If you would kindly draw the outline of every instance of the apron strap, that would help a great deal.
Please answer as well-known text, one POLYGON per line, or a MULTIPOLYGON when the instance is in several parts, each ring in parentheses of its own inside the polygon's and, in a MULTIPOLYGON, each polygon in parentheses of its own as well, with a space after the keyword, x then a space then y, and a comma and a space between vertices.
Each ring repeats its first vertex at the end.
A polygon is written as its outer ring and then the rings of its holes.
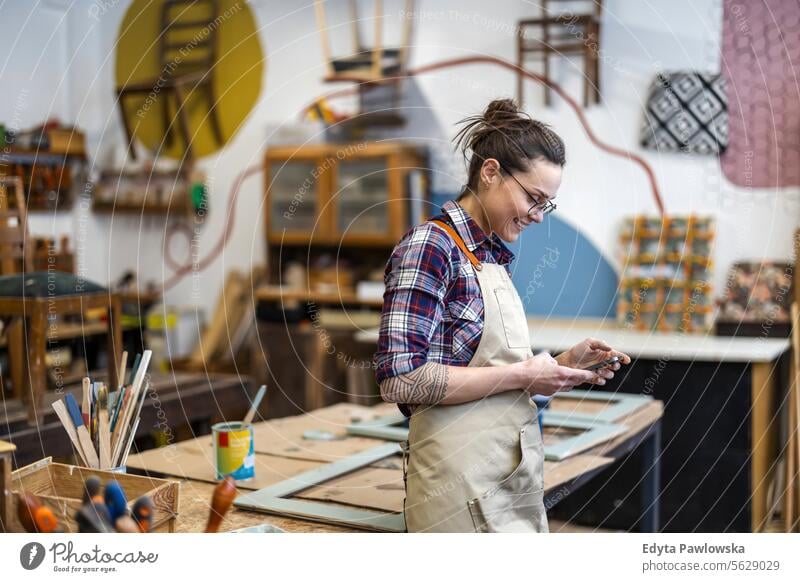
POLYGON ((467 257, 476 270, 482 270, 482 264, 474 254, 468 249, 461 236, 448 224, 440 220, 431 220, 431 222, 441 227, 447 232, 457 245, 467 257))

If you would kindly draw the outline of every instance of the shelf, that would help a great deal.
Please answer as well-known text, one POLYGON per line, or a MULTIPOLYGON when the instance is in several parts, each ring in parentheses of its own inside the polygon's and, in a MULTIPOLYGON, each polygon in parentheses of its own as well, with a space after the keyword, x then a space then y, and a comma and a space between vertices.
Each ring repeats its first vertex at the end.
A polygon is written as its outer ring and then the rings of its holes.
POLYGON ((109 214, 133 214, 137 215, 141 214, 150 215, 177 215, 184 216, 192 213, 193 209, 188 204, 174 205, 147 205, 128 203, 114 203, 94 201, 92 207, 95 212, 109 214))
POLYGON ((37 164, 50 165, 62 163, 66 161, 86 161, 86 157, 85 153, 55 153, 44 150, 25 150, 9 148, 0 149, 0 165, 5 164, 37 164))
POLYGON ((353 304, 368 307, 382 307, 383 303, 383 299, 365 299, 359 298, 353 290, 344 290, 334 293, 329 293, 317 292, 304 289, 298 289, 273 286, 263 286, 256 290, 255 296, 258 301, 273 301, 277 302, 292 301, 301 301, 312 302, 325 305, 332 305, 353 304))

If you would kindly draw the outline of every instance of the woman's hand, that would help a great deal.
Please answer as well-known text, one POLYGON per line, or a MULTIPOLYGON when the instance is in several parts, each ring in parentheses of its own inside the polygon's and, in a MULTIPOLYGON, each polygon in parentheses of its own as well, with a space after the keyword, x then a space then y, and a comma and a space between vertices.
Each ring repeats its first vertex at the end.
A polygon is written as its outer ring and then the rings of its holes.
POLYGON ((586 383, 605 384, 605 380, 596 373, 560 365, 558 361, 547 353, 543 352, 522 362, 515 364, 519 373, 520 386, 532 395, 537 394, 549 396, 561 391, 569 391, 574 387, 586 383))
MULTIPOLYGON (((593 338, 588 338, 556 357, 556 360, 562 365, 575 368, 582 369, 604 361, 613 357, 619 357, 622 364, 629 364, 631 360, 629 356, 621 352, 614 349, 604 341, 593 338)), ((617 370, 621 367, 621 363, 617 363, 605 370, 617 370)))

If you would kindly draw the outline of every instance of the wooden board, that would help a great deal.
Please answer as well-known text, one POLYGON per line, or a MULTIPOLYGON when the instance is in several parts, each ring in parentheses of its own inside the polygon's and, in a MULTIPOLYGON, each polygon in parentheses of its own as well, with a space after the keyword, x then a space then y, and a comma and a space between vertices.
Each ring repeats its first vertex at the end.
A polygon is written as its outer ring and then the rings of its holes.
MULTIPOLYGON (((127 465, 129 469, 203 481, 211 483, 215 482, 215 464, 209 436, 200 439, 179 443, 170 448, 156 449, 128 457, 127 465)), ((318 467, 320 463, 274 456, 257 454, 255 458, 255 478, 249 481, 239 481, 236 486, 241 489, 256 490, 273 485, 300 473, 318 467)))
POLYGON ((370 407, 343 403, 301 415, 272 420, 254 425, 255 439, 255 449, 257 453, 314 461, 331 462, 366 450, 376 445, 376 440, 368 438, 347 438, 346 426, 358 420, 372 419, 396 410, 396 405, 387 404, 370 407), (338 439, 330 441, 310 440, 303 438, 303 434, 309 430, 330 432, 338 439))

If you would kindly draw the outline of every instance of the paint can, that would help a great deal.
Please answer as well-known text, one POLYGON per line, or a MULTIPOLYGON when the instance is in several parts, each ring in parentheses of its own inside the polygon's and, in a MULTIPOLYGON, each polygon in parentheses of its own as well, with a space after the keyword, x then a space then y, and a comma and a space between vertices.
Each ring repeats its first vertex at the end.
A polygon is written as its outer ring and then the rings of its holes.
POLYGON ((212 425, 212 433, 216 466, 216 479, 220 480, 230 475, 237 481, 242 481, 254 478, 255 472, 254 432, 252 424, 245 424, 241 422, 225 422, 212 425))

